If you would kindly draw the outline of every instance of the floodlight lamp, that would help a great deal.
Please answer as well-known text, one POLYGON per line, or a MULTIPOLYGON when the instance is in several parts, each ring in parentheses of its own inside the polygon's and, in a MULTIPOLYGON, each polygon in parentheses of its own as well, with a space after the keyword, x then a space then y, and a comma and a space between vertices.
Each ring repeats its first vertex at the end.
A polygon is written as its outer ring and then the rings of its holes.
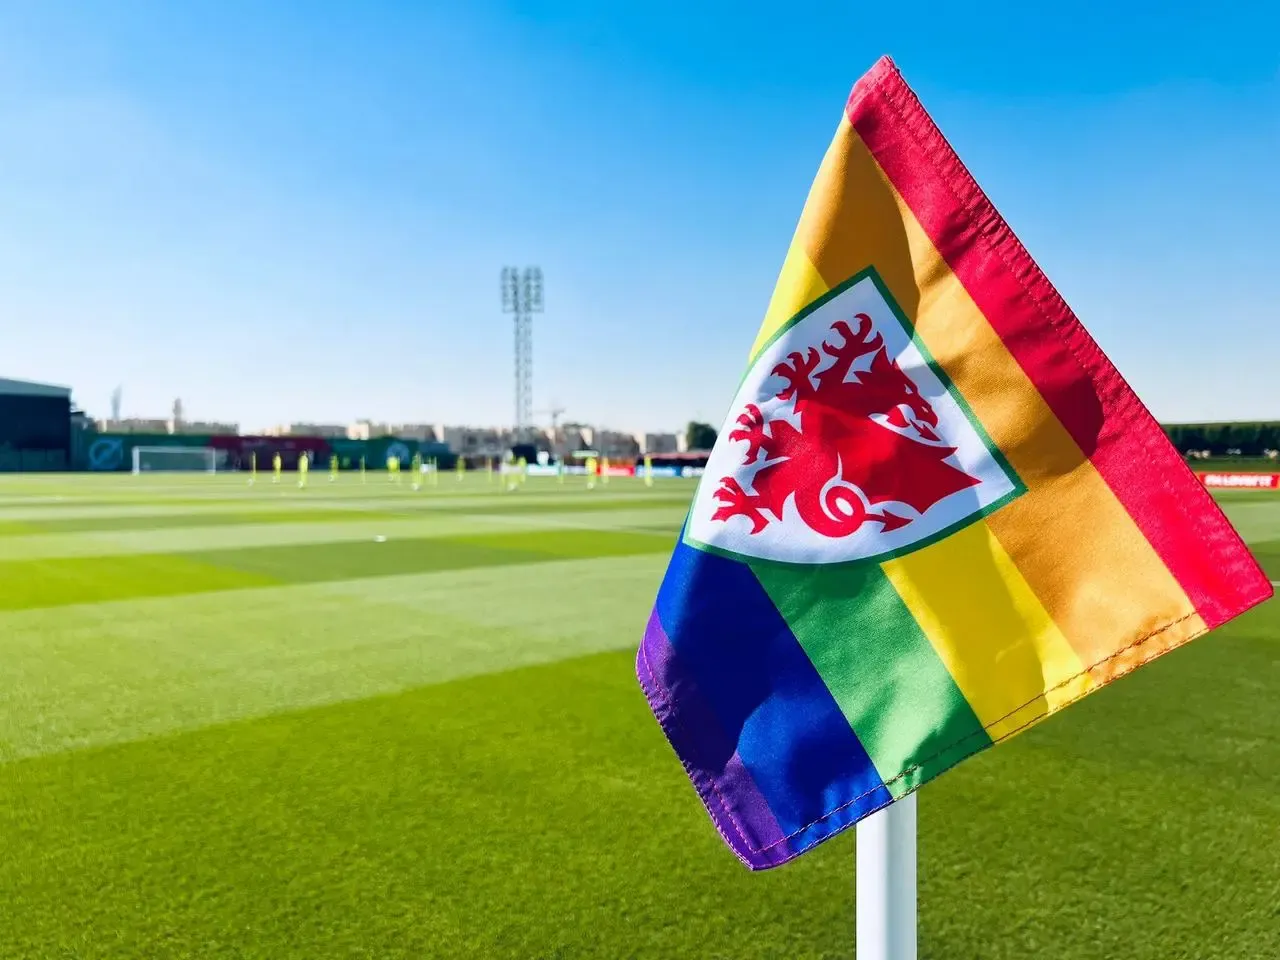
POLYGON ((501 278, 502 303, 504 312, 518 312, 521 292, 520 287, 519 273, 516 268, 507 266, 502 269, 501 278))

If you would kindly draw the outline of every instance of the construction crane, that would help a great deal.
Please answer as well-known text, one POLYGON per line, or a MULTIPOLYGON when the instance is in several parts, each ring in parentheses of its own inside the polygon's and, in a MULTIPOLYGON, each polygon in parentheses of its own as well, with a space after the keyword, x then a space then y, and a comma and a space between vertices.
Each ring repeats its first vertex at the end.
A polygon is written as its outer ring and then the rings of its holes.
POLYGON ((549 415, 551 423, 551 438, 552 450, 558 456, 562 455, 559 449, 561 443, 561 439, 559 435, 559 421, 562 414, 566 412, 566 408, 553 404, 552 407, 542 410, 534 411, 535 416, 549 415))
POLYGON ((559 419, 562 414, 566 412, 566 408, 553 405, 551 408, 534 411, 534 415, 538 416, 545 415, 549 415, 551 422, 551 428, 554 435, 558 429, 559 419))

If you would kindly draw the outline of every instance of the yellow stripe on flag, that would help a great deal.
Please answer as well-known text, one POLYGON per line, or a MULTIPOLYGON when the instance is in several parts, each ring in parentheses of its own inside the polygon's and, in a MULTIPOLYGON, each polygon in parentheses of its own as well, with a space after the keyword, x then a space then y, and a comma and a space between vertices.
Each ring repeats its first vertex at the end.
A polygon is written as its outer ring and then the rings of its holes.
POLYGON ((828 286, 816 270, 802 246, 793 240, 785 259, 760 331, 751 351, 751 358, 755 357, 766 344, 770 337, 806 305, 828 291, 828 286))
POLYGON ((850 175, 847 141, 851 138, 858 144, 874 175, 879 176, 879 169, 846 120, 842 119, 840 129, 826 152, 805 205, 766 315, 752 351, 752 359, 787 321, 809 303, 866 266, 874 264, 908 317, 915 318, 915 297, 903 300, 902 293, 915 285, 910 258, 893 255, 895 251, 905 252, 905 242, 893 238, 903 230, 893 196, 882 188, 847 196, 849 182, 865 181, 866 170, 856 177, 850 175), (794 279, 801 276, 817 277, 819 283, 801 284, 794 279), (860 266, 841 273, 846 263, 860 259, 860 266), (801 257, 807 262, 805 266, 797 264, 801 257))
MULTIPOLYGON (((1152 655, 1151 645, 1166 650, 1206 629, 1190 600, 1104 481, 1056 417, 933 244, 846 119, 842 121, 811 190, 776 291, 753 351, 757 352, 787 319, 817 296, 868 266, 874 266, 924 343, 1027 487, 1027 492, 986 519, 991 530, 1080 659, 1103 682, 1116 674, 1121 659, 1152 655), (1145 629, 1117 641, 1113 624, 1144 622, 1145 629), (1162 628, 1150 641, 1111 661, 1126 645, 1162 628), (1117 573, 1124 577, 1125 591, 1113 589, 1117 573)), ((953 577, 967 577, 962 566, 952 572, 953 577)))
POLYGON ((1088 692, 1092 684, 1081 661, 987 525, 981 521, 913 553, 885 562, 881 568, 927 637, 993 740, 1008 736, 1088 692))

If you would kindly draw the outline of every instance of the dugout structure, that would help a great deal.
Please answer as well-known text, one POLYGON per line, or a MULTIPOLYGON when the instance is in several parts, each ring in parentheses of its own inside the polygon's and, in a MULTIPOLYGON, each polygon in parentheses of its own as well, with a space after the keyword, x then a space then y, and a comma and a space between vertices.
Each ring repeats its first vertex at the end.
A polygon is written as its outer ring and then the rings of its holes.
POLYGON ((69 469, 71 455, 71 390, 65 387, 0 378, 0 471, 56 471, 69 469))

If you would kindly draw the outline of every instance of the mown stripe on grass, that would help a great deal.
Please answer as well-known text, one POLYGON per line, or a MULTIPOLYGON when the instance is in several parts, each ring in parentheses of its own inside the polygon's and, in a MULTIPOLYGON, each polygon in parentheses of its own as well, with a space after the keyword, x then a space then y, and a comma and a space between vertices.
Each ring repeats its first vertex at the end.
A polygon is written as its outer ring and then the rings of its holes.
MULTIPOLYGON (((490 503, 453 503, 437 501, 395 503, 381 500, 369 508, 338 506, 319 509, 298 508, 285 510, 203 509, 197 511, 173 513, 131 513, 85 516, 0 519, 0 537, 70 533, 87 533, 215 526, 365 521, 374 518, 400 519, 441 514, 534 515, 552 510, 564 513, 598 513, 631 508, 638 505, 633 499, 625 499, 539 502, 527 500, 516 502, 495 499, 490 503)), ((688 497, 646 499, 639 504, 647 507, 684 509, 688 504, 688 497)))
POLYGON ((1250 548, 1265 572, 1273 579, 1280 579, 1280 540, 1268 540, 1257 543, 1251 544, 1250 548))
POLYGON ((333 509, 301 509, 281 511, 217 512, 208 511, 146 515, 114 515, 17 520, 0 520, 0 537, 52 534, 109 532, 131 530, 150 530, 262 524, 289 524, 367 520, 377 516, 395 517, 395 511, 337 508, 333 509))
POLYGON ((1233 526, 1249 545, 1253 545, 1267 541, 1280 539, 1280 497, 1265 497, 1249 502, 1223 503, 1223 508, 1233 526))
POLYGON ((81 504, 53 509, 34 507, 0 513, 0 536, 42 533, 97 532, 128 529, 278 522, 345 521, 377 516, 395 517, 463 513, 502 515, 537 514, 545 511, 599 513, 622 509, 653 508, 686 509, 689 503, 689 496, 592 496, 546 495, 509 497, 501 496, 443 496, 387 493, 373 498, 311 499, 304 495, 265 499, 244 498, 235 502, 210 502, 176 505, 172 500, 99 506, 81 504))
MULTIPOLYGON (((630 649, 468 679, 397 694, 0 766, 0 889, 6 890, 0 956, 127 960, 208 955, 308 960, 317 957, 731 957, 735 960, 847 956, 853 837, 835 840, 761 882, 726 853, 636 690, 630 649)), ((1275 842, 1280 776, 1268 750, 1280 730, 1267 685, 1240 681, 1268 675, 1275 644, 1240 638, 1232 624, 1215 644, 1193 644, 1060 718, 938 781, 921 806, 921 844, 931 856, 922 940, 944 946, 934 956, 1250 960, 1275 960, 1275 842)))
POLYGON ((724 925, 716 940, 732 957, 813 956, 839 941, 826 918, 813 920, 814 892, 841 887, 839 877, 813 872, 819 855, 796 866, 787 893, 750 883, 688 800, 681 773, 645 715, 623 652, 413 692, 16 765, 0 773, 0 825, 7 839, 0 877, 7 893, 0 956, 139 959, 207 955, 284 958, 337 957, 670 957, 698 955, 707 928, 724 925), (627 949, 636 934, 619 912, 658 918, 639 953, 627 949), (769 918, 775 911, 806 921, 779 932, 769 918), (550 863, 572 864, 535 884, 528 879, 550 863), (679 849, 681 884, 662 871, 679 849), (698 931, 667 921, 694 910, 698 931), (494 898, 496 912, 476 915, 486 893, 494 898), (692 904, 685 887, 709 891, 692 904))
POLYGON ((313 583, 490 566, 528 564, 554 560, 659 553, 671 549, 665 538, 646 533, 558 529, 554 530, 344 543, 274 545, 250 548, 170 553, 0 562, 0 610, 31 609, 141 597, 174 595, 300 583, 313 583))
POLYGON ((207 563, 179 554, 144 554, 122 557, 104 558, 92 557, 0 562, 0 610, 14 610, 97 603, 130 597, 148 596, 157 597, 275 585, 279 582, 268 576, 207 563))
POLYGON ((140 739, 231 720, 385 693, 635 643, 636 625, 644 623, 667 560, 664 553, 637 556, 581 559, 214 593, 133 599, 50 609, 0 611, 0 764, 15 758, 116 741, 140 739))
POLYGON ((147 553, 173 553, 296 544, 355 542, 383 535, 389 540, 450 536, 511 530, 564 529, 645 530, 656 536, 667 536, 672 544, 684 518, 684 509, 663 508, 656 510, 623 510, 607 514, 564 514, 549 511, 525 516, 504 518, 468 513, 388 518, 372 513, 366 520, 340 523, 287 524, 257 524, 115 531, 92 534, 44 534, 0 539, 0 559, 8 561, 147 553))

